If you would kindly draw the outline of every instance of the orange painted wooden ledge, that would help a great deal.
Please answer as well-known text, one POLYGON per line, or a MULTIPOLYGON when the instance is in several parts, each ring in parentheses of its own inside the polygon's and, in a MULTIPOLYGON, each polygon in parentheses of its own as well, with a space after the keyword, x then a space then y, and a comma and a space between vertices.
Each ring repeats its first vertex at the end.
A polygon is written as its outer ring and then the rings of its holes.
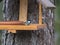
POLYGON ((43 28, 47 25, 43 24, 41 25, 35 24, 31 24, 33 25, 0 25, 0 30, 37 30, 39 28, 43 28))
POLYGON ((0 25, 24 25, 25 23, 21 21, 0 21, 0 25))

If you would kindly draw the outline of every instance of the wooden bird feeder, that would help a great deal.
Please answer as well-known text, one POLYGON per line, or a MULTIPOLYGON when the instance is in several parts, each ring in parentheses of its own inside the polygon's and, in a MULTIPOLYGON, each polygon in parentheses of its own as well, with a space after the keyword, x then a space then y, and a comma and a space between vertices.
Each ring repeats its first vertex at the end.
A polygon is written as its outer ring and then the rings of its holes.
POLYGON ((52 8, 53 7, 55 8, 55 6, 49 1, 48 0, 40 0, 41 2, 39 2, 39 23, 38 24, 30 24, 28 25, 26 23, 27 22, 27 17, 28 15, 27 14, 28 11, 27 11, 28 10, 28 0, 20 0, 19 21, 3 21, 2 22, 0 21, 0 28, 1 30, 8 30, 8 32, 16 33, 16 30, 38 30, 39 28, 44 28, 47 25, 42 23, 42 4, 43 6, 52 8), (46 2, 45 1, 46 1, 46 2), (48 1, 48 2, 47 1, 48 1), (46 3, 47 2, 47 3, 46 3), (48 3, 48 4, 47 4, 48 3))

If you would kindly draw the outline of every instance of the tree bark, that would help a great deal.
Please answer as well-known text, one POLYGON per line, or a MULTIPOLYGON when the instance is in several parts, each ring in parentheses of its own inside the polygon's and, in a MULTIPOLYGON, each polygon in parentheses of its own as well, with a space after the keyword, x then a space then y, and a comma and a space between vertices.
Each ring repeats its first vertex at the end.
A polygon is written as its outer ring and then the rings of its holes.
MULTIPOLYGON (((16 34, 13 34, 13 33, 7 33, 7 31, 2 31, 2 45, 55 45, 54 40, 56 38, 54 37, 54 10, 51 10, 51 9, 46 9, 46 8, 44 8, 44 6, 42 8, 43 9, 43 22, 44 24, 47 24, 46 28, 43 29, 40 29, 36 31, 23 31, 21 30, 21 31, 17 31, 17 33, 16 34)), ((9 21, 9 20, 13 20, 14 21, 14 20, 18 20, 18 15, 19 15, 19 0, 3 0, 3 2, 4 4, 3 4, 3 12, 4 14, 3 14, 4 21, 9 21)), ((29 3, 32 3, 33 5, 30 5, 31 6, 30 8, 33 8, 29 10, 32 10, 32 12, 31 11, 29 11, 29 14, 28 14, 28 20, 31 20, 31 23, 38 23, 38 10, 37 10, 38 6, 37 6, 37 9, 35 5, 36 5, 37 2, 36 2, 36 0, 29 0, 29 3), (35 13, 35 15, 37 14, 37 16, 34 17, 37 17, 37 19, 35 21, 33 21, 35 18, 32 18, 33 16, 32 15, 34 15, 33 12, 35 13), (35 3, 35 4, 34 3, 35 3), (33 11, 34 10, 34 11, 33 11), (32 19, 31 18, 32 18, 32 19)), ((54 0, 50 0, 54 2, 54 0)))

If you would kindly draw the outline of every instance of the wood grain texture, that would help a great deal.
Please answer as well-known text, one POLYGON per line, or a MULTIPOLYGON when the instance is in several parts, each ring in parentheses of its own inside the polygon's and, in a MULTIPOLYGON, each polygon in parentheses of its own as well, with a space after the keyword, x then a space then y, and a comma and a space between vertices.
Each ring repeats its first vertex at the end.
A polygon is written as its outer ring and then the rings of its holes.
POLYGON ((39 23, 41 26, 42 22, 42 5, 43 4, 39 3, 39 23))
POLYGON ((24 25, 25 23, 21 21, 0 21, 0 25, 24 25))
POLYGON ((2 30, 6 29, 5 30, 13 31, 14 33, 14 30, 37 30, 39 26, 40 28, 47 27, 43 24, 41 25, 0 25, 0 29, 2 30))
POLYGON ((26 22, 27 20, 27 14, 28 4, 28 0, 20 0, 20 6, 19 17, 19 21, 21 21, 26 22))

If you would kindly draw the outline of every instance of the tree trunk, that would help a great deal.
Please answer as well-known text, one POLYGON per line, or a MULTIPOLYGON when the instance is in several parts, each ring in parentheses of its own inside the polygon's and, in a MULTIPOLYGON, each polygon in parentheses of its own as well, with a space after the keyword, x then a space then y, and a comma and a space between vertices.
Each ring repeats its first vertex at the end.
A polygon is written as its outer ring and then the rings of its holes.
MULTIPOLYGON (((54 44, 54 38, 56 38, 54 37, 54 10, 46 9, 46 8, 44 8, 44 6, 42 8, 43 9, 43 23, 46 23, 47 24, 47 27, 43 29, 40 29, 36 31, 23 31, 21 30, 21 31, 17 31, 17 33, 16 34, 13 34, 13 33, 7 33, 7 31, 2 31, 2 45, 56 45, 54 44)), ((9 21, 9 20, 18 20, 18 15, 19 15, 19 0, 3 0, 4 5, 3 5, 3 12, 4 14, 3 14, 4 21, 9 21)), ((35 6, 36 4, 30 5, 32 9, 30 9, 31 11, 29 11, 30 13, 28 14, 28 20, 31 20, 31 23, 38 23, 38 19, 37 18, 35 22, 33 21, 34 20, 34 18, 33 19, 31 19, 33 14, 33 11, 35 14, 37 14, 37 16, 36 17, 38 17, 38 10, 37 9, 39 7, 37 6, 37 8, 36 8, 36 6, 35 6), (34 10, 34 11, 33 10, 34 10), (32 12, 31 12, 32 11, 32 12), (37 11, 37 12, 36 11, 37 11), (30 17, 31 17, 31 18, 30 17)), ((36 2, 36 0, 29 0, 29 3, 33 3, 36 2)), ((54 0, 50 0, 54 2, 54 0)))

